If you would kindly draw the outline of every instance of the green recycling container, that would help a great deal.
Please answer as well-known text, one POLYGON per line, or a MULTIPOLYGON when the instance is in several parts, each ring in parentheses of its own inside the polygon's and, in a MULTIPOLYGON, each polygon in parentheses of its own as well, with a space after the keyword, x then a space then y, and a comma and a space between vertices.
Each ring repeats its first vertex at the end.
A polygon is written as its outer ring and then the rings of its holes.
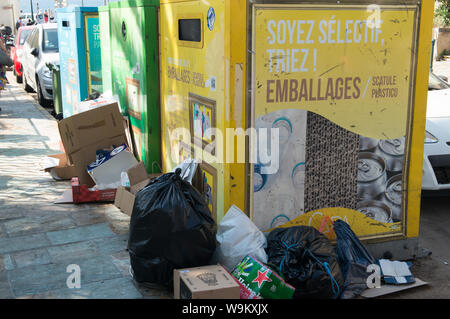
POLYGON ((109 3, 111 51, 112 81, 112 94, 118 95, 123 114, 129 116, 130 122, 130 131, 136 156, 140 160, 144 162, 148 173, 159 173, 161 165, 160 113, 159 88, 158 22, 159 0, 126 0, 128 1, 113 2, 109 3))
POLYGON ((53 100, 55 115, 57 115, 62 114, 63 110, 62 109, 62 98, 61 81, 60 70, 59 65, 57 65, 52 67, 52 72, 53 92, 53 100))
POLYGON ((101 55, 102 75, 102 93, 107 94, 112 94, 112 87, 111 64, 111 46, 110 27, 110 23, 109 6, 99 6, 98 9, 99 16, 100 34, 101 55))

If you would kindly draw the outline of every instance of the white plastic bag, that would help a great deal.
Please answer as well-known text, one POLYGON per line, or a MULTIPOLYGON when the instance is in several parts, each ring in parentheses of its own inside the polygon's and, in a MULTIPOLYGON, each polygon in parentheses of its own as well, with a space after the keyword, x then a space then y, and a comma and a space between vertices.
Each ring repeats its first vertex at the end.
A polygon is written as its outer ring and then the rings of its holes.
POLYGON ((179 167, 181 170, 181 178, 185 180, 191 184, 192 184, 192 180, 198 165, 198 163, 193 159, 189 158, 174 168, 172 172, 175 172, 179 167))
POLYGON ((219 244, 216 250, 216 256, 217 262, 223 265, 230 273, 241 260, 248 255, 251 255, 260 261, 266 263, 268 258, 264 248, 267 246, 267 241, 265 236, 247 216, 237 207, 234 204, 228 211, 219 224, 216 238, 219 244))

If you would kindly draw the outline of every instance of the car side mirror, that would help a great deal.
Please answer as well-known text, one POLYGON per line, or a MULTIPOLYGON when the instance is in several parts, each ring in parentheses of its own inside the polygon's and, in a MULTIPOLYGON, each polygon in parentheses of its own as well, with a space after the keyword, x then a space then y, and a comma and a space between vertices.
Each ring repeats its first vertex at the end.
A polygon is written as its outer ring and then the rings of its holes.
POLYGON ((39 52, 38 53, 38 49, 37 48, 33 48, 30 53, 34 56, 37 57, 39 52))

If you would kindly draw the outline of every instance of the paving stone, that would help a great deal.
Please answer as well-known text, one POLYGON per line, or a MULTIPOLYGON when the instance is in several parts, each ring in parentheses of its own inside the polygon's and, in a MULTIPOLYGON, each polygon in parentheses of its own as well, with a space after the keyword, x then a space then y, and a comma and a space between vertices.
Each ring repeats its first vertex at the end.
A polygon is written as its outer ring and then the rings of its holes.
POLYGON ((50 245, 50 242, 45 234, 30 234, 32 235, 25 236, 6 238, 0 238, 0 254, 10 253, 11 252, 27 250, 48 246, 50 245))
POLYGON ((35 265, 8 271, 9 281, 13 292, 16 296, 21 297, 28 295, 33 295, 49 291, 65 288, 67 287, 67 280, 72 273, 67 271, 67 267, 71 264, 76 264, 80 267, 81 275, 81 285, 93 282, 117 278, 121 277, 121 274, 108 257, 99 256, 91 258, 67 260, 68 261, 55 264, 41 265, 35 265))
POLYGON ((86 242, 80 242, 49 247, 47 249, 49 255, 53 263, 64 261, 65 260, 82 258, 89 257, 94 257, 100 255, 94 243, 88 241, 86 242))
POLYGON ((18 207, 11 207, 5 208, 3 205, 1 210, 0 217, 0 221, 6 220, 23 217, 23 214, 19 207, 19 210, 18 207))
POLYGON ((112 254, 118 252, 123 251, 127 249, 128 238, 128 234, 122 234, 124 235, 120 235, 107 238, 97 239, 92 241, 95 245, 98 251, 103 254, 112 254))
POLYGON ((62 244, 74 242, 84 241, 97 238, 110 237, 114 235, 114 234, 106 223, 87 226, 64 230, 51 232, 47 233, 47 235, 53 245, 57 245, 62 244))
POLYGON ((82 211, 77 211, 71 212, 70 216, 75 222, 77 226, 82 226, 95 224, 99 223, 103 223, 108 221, 106 217, 103 212, 99 209, 90 209, 92 210, 82 211))
POLYGON ((14 263, 10 255, 8 254, 4 255, 0 255, 0 272, 7 270, 10 270, 15 268, 14 263))
POLYGON ((118 235, 121 235, 129 233, 129 221, 111 221, 110 223, 110 227, 113 232, 118 235))
POLYGON ((110 224, 111 229, 117 234, 125 234, 129 233, 130 216, 127 215, 123 213, 113 205, 108 206, 110 207, 105 208, 105 213, 106 217, 110 224))
POLYGON ((9 285, 8 280, 7 273, 4 271, 0 271, 0 299, 11 299, 15 297, 12 292, 9 285))
POLYGON ((19 297, 16 299, 56 299, 57 297, 54 291, 50 291, 48 292, 47 292, 36 294, 28 295, 19 297))
POLYGON ((148 299, 173 299, 173 293, 166 288, 156 285, 148 285, 140 284, 135 281, 132 281, 134 285, 143 296, 143 298, 148 299))
POLYGON ((67 299, 135 299, 142 298, 142 294, 138 291, 129 278, 118 278, 116 279, 107 280, 81 285, 81 289, 69 289, 69 288, 57 290, 55 292, 56 298, 67 299))
POLYGON ((15 252, 12 256, 17 266, 17 268, 21 268, 33 265, 37 265, 48 264, 52 261, 49 254, 46 249, 33 249, 35 250, 24 251, 16 253, 15 252))
POLYGON ((48 213, 44 215, 31 215, 27 217, 15 219, 4 222, 2 226, 6 231, 9 236, 19 236, 27 234, 36 233, 41 233, 50 231, 70 228, 76 226, 75 222, 70 218, 64 216, 66 215, 53 215, 48 213))
POLYGON ((122 251, 111 255, 112 262, 116 265, 117 268, 121 271, 123 276, 130 276, 131 278, 130 269, 130 260, 129 253, 126 251, 122 251))
POLYGON ((3 256, 3 261, 4 269, 7 270, 11 270, 15 268, 14 263, 11 257, 12 256, 8 254, 3 256))

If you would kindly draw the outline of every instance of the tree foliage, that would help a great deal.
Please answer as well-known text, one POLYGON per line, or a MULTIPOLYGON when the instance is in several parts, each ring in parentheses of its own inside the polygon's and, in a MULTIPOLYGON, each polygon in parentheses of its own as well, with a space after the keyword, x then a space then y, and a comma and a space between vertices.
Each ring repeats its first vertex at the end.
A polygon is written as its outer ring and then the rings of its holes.
POLYGON ((435 17, 439 19, 445 26, 450 26, 450 0, 438 0, 438 4, 435 11, 435 17))

